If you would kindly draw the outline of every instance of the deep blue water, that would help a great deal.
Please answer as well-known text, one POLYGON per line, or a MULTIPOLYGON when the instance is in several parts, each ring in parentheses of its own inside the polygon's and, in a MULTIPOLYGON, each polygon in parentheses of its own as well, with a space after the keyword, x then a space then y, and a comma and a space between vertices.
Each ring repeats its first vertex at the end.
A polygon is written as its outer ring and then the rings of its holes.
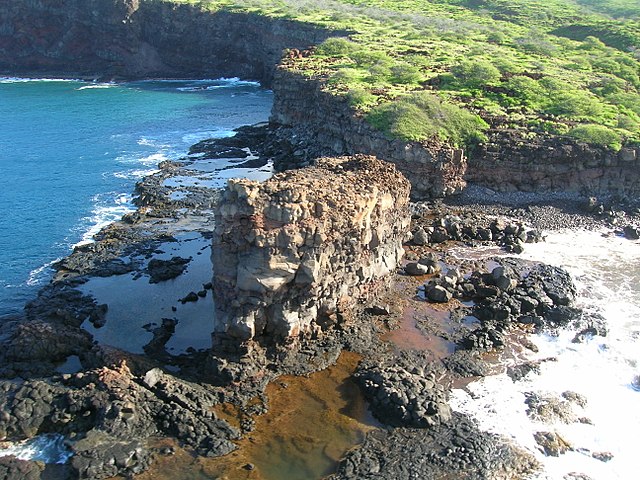
POLYGON ((18 311, 51 276, 49 265, 70 252, 74 244, 87 240, 108 222, 116 220, 132 209, 131 196, 136 180, 152 172, 160 161, 185 154, 189 146, 205 138, 228 135, 235 127, 267 120, 272 102, 271 92, 262 89, 256 83, 233 80, 165 81, 149 81, 118 84, 94 84, 76 81, 59 81, 0 79, 0 207, 0 315, 18 311))

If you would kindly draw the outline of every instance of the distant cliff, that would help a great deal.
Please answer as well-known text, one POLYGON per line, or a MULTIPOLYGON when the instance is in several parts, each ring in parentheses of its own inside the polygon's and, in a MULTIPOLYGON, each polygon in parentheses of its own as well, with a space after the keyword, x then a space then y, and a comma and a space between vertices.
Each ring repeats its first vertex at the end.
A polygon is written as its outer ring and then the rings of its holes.
POLYGON ((335 33, 298 22, 230 12, 206 12, 195 6, 152 0, 32 0, 26 1, 0 0, 0 74, 77 76, 93 78, 136 78, 149 77, 180 78, 236 76, 258 80, 269 87, 275 69, 285 48, 305 48, 318 43, 335 33))

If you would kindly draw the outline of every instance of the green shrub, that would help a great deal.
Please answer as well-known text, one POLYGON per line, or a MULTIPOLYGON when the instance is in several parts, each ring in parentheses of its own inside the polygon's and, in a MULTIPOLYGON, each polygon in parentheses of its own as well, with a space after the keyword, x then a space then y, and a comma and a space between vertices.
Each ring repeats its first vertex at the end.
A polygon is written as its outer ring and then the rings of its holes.
POLYGON ((597 97, 586 90, 580 90, 568 83, 554 78, 546 77, 539 82, 544 87, 547 98, 546 103, 542 108, 542 112, 546 113, 591 121, 598 121, 604 111, 604 105, 597 97))
POLYGON ((570 136, 576 139, 592 145, 608 147, 618 151, 622 146, 622 139, 620 134, 609 128, 601 125, 589 124, 576 126, 568 132, 570 136))
POLYGON ((534 107, 538 107, 545 99, 543 86, 538 81, 526 76, 514 76, 505 82, 504 85, 512 96, 518 99, 522 105, 534 107))
POLYGON ((360 79, 360 71, 356 69, 350 68, 342 68, 333 73, 328 80, 329 85, 349 85, 358 82, 360 79))
POLYGON ((474 144, 486 140, 484 132, 489 126, 479 116, 458 107, 452 104, 444 103, 436 96, 427 92, 417 92, 373 108, 366 118, 370 124, 394 137, 409 141, 419 141, 431 139, 436 139, 449 142, 458 147, 474 144))
POLYGON ((365 80, 371 84, 378 84, 388 82, 391 76, 391 71, 390 67, 384 64, 375 64, 368 68, 368 74, 365 80))
POLYGON ((350 58, 355 61, 358 66, 363 66, 363 67, 375 65, 382 65, 391 66, 393 63, 393 59, 383 52, 366 49, 360 49, 356 50, 349 54, 350 58))
POLYGON ((498 44, 498 45, 502 44, 506 42, 507 38, 505 34, 497 30, 493 30, 487 34, 487 40, 489 43, 498 44))
POLYGON ((316 49, 316 53, 328 57, 342 57, 347 56, 356 50, 356 45, 352 42, 345 38, 339 37, 332 37, 319 44, 316 49))
POLYGON ((348 90, 347 97, 351 106, 355 108, 365 108, 376 104, 378 98, 369 91, 364 88, 360 87, 355 87, 348 90))
POLYGON ((464 61, 453 67, 450 71, 460 85, 471 88, 477 88, 497 82, 501 77, 501 73, 491 62, 484 60, 477 60, 473 61, 464 61))
POLYGON ((422 80, 423 76, 418 68, 406 62, 402 62, 395 65, 390 69, 391 75, 391 79, 394 83, 401 84, 416 84, 422 80))

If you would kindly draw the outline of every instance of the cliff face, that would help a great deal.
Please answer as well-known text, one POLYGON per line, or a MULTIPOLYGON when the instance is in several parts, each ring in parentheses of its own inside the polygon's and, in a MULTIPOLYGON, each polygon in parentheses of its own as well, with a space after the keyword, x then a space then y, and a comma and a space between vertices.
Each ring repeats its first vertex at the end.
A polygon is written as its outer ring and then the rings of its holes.
POLYGON ((276 72, 274 80, 274 103, 271 120, 287 129, 287 136, 297 142, 299 150, 304 153, 299 159, 303 161, 320 153, 330 155, 350 155, 358 153, 372 155, 395 164, 400 171, 408 178, 412 185, 411 196, 416 199, 437 198, 461 192, 466 184, 462 178, 467 168, 467 162, 463 151, 435 142, 409 142, 389 139, 381 132, 373 128, 362 118, 355 115, 345 99, 322 91, 320 81, 310 80, 280 67, 276 72))
POLYGON ((331 32, 300 23, 251 15, 222 12, 210 13, 190 5, 150 0, 32 0, 26 1, 0 0, 0 72, 31 75, 72 75, 96 77, 167 77, 174 78, 236 76, 258 80, 270 86, 274 70, 285 48, 305 48, 323 41, 331 32))
POLYGON ((214 344, 229 342, 233 345, 251 340, 266 342, 289 340, 301 335, 315 333, 337 322, 339 312, 372 292, 384 276, 395 269, 403 255, 402 243, 408 232, 410 218, 408 208, 409 183, 392 165, 370 157, 320 158, 315 166, 282 173, 263 183, 239 179, 230 181, 217 212, 213 244, 214 286, 216 313, 214 344))
POLYGON ((624 148, 618 152, 603 148, 589 146, 569 138, 543 137, 536 140, 524 141, 506 132, 494 134, 491 141, 479 147, 471 154, 466 178, 471 182, 486 186, 498 191, 570 191, 590 195, 610 194, 633 195, 640 195, 640 148, 624 148))

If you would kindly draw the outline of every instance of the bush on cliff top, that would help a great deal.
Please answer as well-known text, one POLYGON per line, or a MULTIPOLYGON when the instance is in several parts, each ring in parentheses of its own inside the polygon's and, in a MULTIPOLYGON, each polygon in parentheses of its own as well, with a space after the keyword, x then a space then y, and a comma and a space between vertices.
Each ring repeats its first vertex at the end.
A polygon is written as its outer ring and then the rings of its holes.
POLYGON ((408 141, 419 141, 435 139, 449 142, 454 145, 460 147, 471 145, 486 140, 484 132, 489 125, 477 115, 451 104, 445 103, 431 93, 425 92, 417 92, 383 104, 373 108, 366 118, 370 124, 392 136, 408 141))
POLYGON ((577 126, 568 132, 570 136, 580 141, 593 145, 612 148, 614 150, 620 150, 622 146, 622 140, 621 135, 611 129, 604 126, 591 124, 577 126))

